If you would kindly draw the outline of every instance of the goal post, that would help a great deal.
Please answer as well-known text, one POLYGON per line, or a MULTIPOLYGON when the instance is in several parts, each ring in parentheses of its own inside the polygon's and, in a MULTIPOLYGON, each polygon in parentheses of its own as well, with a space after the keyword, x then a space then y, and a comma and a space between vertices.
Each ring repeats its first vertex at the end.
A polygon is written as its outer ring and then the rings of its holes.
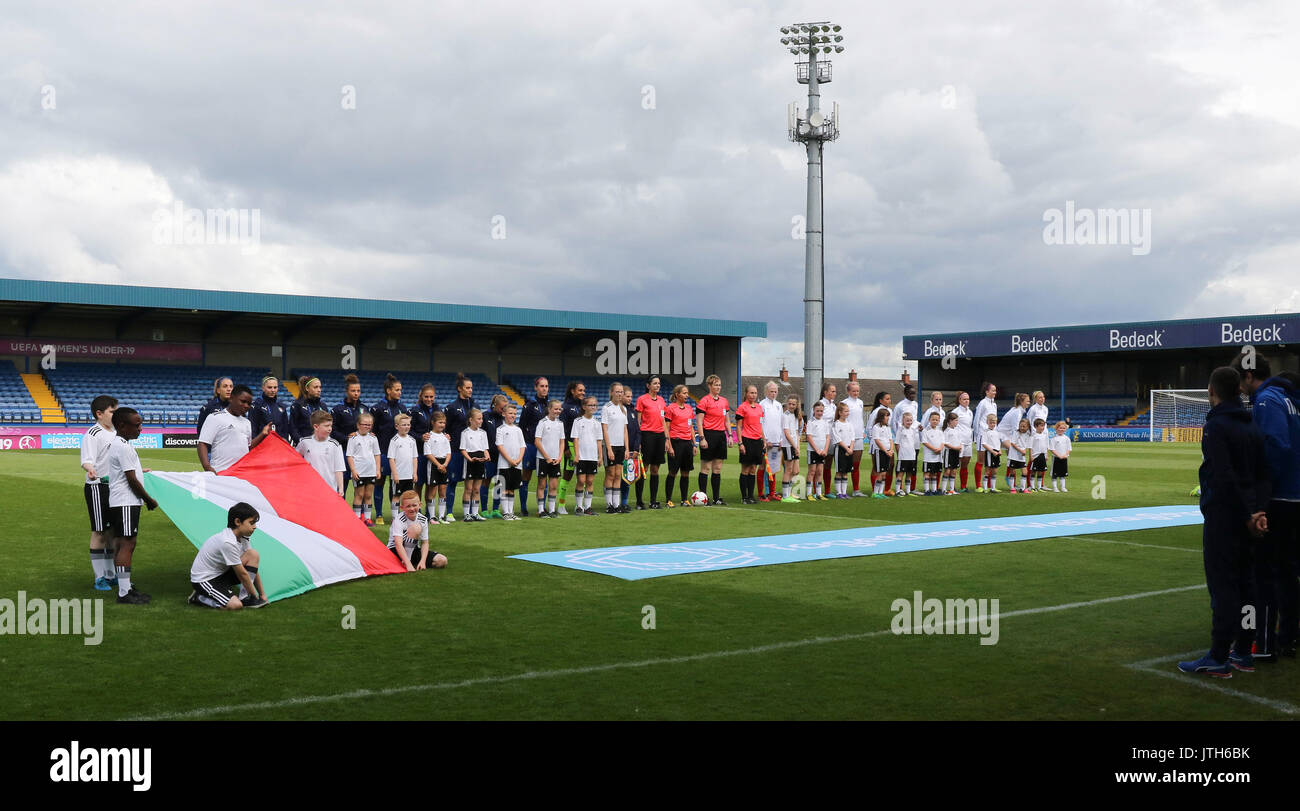
POLYGON ((1170 442, 1199 442, 1210 405, 1207 390, 1151 389, 1150 394, 1150 440, 1170 442))

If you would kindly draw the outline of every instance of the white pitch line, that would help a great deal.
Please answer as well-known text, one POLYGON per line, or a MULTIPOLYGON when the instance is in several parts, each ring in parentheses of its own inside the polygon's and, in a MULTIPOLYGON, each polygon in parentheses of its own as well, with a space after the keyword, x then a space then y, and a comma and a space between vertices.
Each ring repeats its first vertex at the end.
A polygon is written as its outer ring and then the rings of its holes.
MULTIPOLYGON (((827 637, 815 637, 737 649, 581 667, 526 672, 502 676, 489 676, 456 681, 378 689, 363 688, 349 692, 201 708, 122 719, 136 721, 175 720, 339 701, 393 696, 415 692, 435 691, 604 672, 619 670, 688 663, 714 659, 758 654, 840 642, 861 640, 892 634, 891 628, 876 631, 827 637)), ((998 618, 1033 615, 1203 589, 1205 584, 1187 586, 999 613, 998 618)))
POLYGON ((1203 551, 1199 548, 1185 547, 1178 547, 1123 541, 1077 536, 1059 536, 1061 539, 1083 541, 1097 543, 1103 543, 1123 545, 1187 552, 1201 553, 1203 551))
MULTIPOLYGON (((1157 669, 1154 665, 1198 658, 1204 654, 1204 648, 1170 656, 1164 656, 1124 665, 1128 669, 1157 676, 1261 705, 1287 715, 1300 715, 1300 707, 1287 702, 1263 697, 1229 687, 1213 677, 1200 675, 1185 674, 1171 670, 1157 669)), ((1235 679, 1243 674, 1234 674, 1235 679)))

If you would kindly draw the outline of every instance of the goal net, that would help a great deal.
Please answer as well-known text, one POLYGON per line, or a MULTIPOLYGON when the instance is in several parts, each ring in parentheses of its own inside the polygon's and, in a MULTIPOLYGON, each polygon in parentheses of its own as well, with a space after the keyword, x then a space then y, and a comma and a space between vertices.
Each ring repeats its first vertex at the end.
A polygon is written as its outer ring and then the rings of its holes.
POLYGON ((1193 390, 1153 389, 1150 393, 1150 441, 1187 442, 1200 442, 1202 431, 1210 406, 1207 390, 1193 390))

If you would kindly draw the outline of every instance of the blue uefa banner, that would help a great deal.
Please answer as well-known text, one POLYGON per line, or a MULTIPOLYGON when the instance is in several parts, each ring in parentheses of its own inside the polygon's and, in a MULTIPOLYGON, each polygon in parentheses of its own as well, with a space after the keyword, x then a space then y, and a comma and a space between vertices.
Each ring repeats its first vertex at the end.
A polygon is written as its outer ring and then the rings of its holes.
POLYGON ((1248 344, 1264 346, 1300 342, 1300 314, 1281 315, 1072 327, 1048 328, 982 333, 903 336, 904 358, 915 360, 955 357, 1046 356, 1090 352, 1126 351, 1199 347, 1240 347, 1248 344))

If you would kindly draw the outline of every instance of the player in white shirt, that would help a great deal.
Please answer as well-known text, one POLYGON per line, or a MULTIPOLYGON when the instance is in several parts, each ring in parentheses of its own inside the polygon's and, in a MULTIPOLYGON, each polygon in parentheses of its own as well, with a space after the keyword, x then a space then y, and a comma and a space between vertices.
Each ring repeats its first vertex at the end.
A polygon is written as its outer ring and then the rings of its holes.
POLYGON ((150 596, 133 588, 131 566, 133 554, 137 541, 141 504, 151 511, 157 508, 157 503, 146 491, 143 485, 143 470, 137 453, 130 441, 139 437, 143 420, 134 409, 122 407, 114 411, 112 420, 116 435, 107 455, 106 470, 109 480, 110 526, 117 537, 115 563, 119 604, 148 604, 150 596))
POLYGON ((313 430, 312 436, 302 438, 296 448, 301 456, 315 469, 329 487, 343 498, 344 492, 343 472, 346 468, 342 446, 331 435, 333 420, 330 411, 317 411, 312 413, 310 419, 313 430))
POLYGON ((835 445, 836 473, 835 479, 836 489, 836 499, 846 499, 851 498, 848 492, 849 476, 852 469, 853 448, 855 432, 848 420, 849 408, 845 403, 839 403, 837 410, 837 418, 832 427, 832 439, 835 445))
POLYGON ((514 512, 515 494, 521 484, 523 459, 526 446, 523 430, 516 425, 517 407, 514 403, 509 403, 505 406, 504 421, 496 430, 496 440, 498 455, 498 472, 503 480, 503 494, 502 498, 503 520, 515 521, 520 519, 514 512))
POLYGON ((849 406, 849 421, 854 427, 856 436, 854 447, 853 468, 851 474, 853 493, 854 497, 862 497, 866 495, 860 491, 860 468, 861 458, 867 442, 868 425, 866 421, 865 403, 860 399, 860 385, 858 381, 852 380, 846 384, 848 396, 842 402, 849 406))
MULTIPOLYGON (((892 420, 892 395, 883 391, 876 394, 873 401, 873 406, 866 420, 867 426, 874 426, 882 412, 886 414, 887 420, 892 420)), ((878 476, 873 467, 870 478, 873 494, 878 476)), ((885 474, 887 491, 892 483, 892 470, 885 474)))
POLYGON ((999 492, 996 488, 996 472, 1000 464, 1003 441, 997 429, 996 416, 989 413, 986 418, 986 425, 980 440, 984 479, 984 492, 994 493, 999 492))
POLYGON ((446 415, 441 411, 434 411, 430 417, 431 430, 424 442, 424 462, 426 466, 426 514, 430 519, 443 524, 449 524, 455 521, 447 502, 447 492, 452 453, 449 435, 446 432, 446 415))
MULTIPOLYGON (((578 515, 594 516, 595 512, 591 507, 594 491, 594 479, 601 458, 602 426, 594 418, 597 401, 594 396, 588 396, 583 399, 581 416, 574 420, 571 432, 571 438, 574 442, 577 478, 576 502, 578 515)), ((669 494, 671 498, 671 475, 669 494)))
POLYGON ((197 450, 200 463, 205 471, 220 473, 229 468, 263 440, 272 430, 272 423, 265 424, 260 432, 254 439, 250 421, 245 416, 252 406, 253 396, 248 386, 237 385, 233 389, 225 408, 208 415, 198 436, 197 450))
POLYGON ((625 397, 623 384, 615 382, 610 387, 610 399, 601 410, 600 419, 604 444, 606 461, 603 489, 605 497, 607 514, 619 512, 621 502, 620 489, 622 482, 622 470, 629 440, 627 412, 623 402, 625 397))
POLYGON ((970 395, 966 392, 960 390, 957 394, 957 404, 950 413, 958 414, 958 428, 962 430, 965 443, 961 453, 961 469, 960 473, 961 481, 961 492, 968 492, 969 463, 972 455, 973 433, 973 413, 969 407, 970 395))
POLYGON ((1072 442, 1066 433, 1068 426, 1064 421, 1058 421, 1055 427, 1056 435, 1050 439, 1049 446, 1052 456, 1052 470, 1053 492, 1058 491, 1059 482, 1059 492, 1069 492, 1065 485, 1068 474, 1068 458, 1072 450, 1072 442))
POLYGON ((1014 400, 1014 405, 1004 415, 999 422, 997 429, 1001 437, 1003 448, 1009 448, 1011 437, 1017 432, 1021 421, 1029 404, 1029 395, 1025 393, 1016 393, 1014 400))
POLYGON ((826 467, 830 450, 830 441, 829 426, 823 418, 825 406, 821 400, 813 405, 812 418, 805 424, 805 434, 808 440, 809 450, 808 464, 809 500, 825 500, 825 494, 822 471, 826 467))
POLYGON ((1045 403, 1045 394, 1040 390, 1032 392, 1033 402, 1029 407, 1025 415, 1029 420, 1032 427, 1037 419, 1042 419, 1046 425, 1048 420, 1049 410, 1045 403))
POLYGON ((462 522, 483 522, 487 520, 480 512, 481 489, 485 476, 487 463, 490 457, 488 433, 482 428, 483 416, 481 409, 474 408, 469 412, 468 426, 462 433, 460 439, 460 452, 464 460, 465 484, 462 501, 462 522))
POLYGON ((777 477, 782 467, 781 443, 782 439, 782 418, 785 410, 784 406, 778 399, 779 385, 770 380, 765 387, 765 397, 758 402, 763 412, 761 422, 763 435, 766 469, 766 476, 760 476, 759 501, 778 501, 775 488, 777 477), (763 486, 765 479, 766 493, 763 486))
POLYGON ((409 414, 399 413, 394 418, 395 433, 384 453, 388 460, 388 474, 394 488, 391 515, 397 515, 400 510, 399 501, 401 493, 416 489, 418 477, 418 467, 420 463, 419 444, 415 437, 409 435, 412 420, 409 414))
POLYGON ((938 412, 940 418, 940 424, 946 430, 948 425, 947 414, 943 408, 943 394, 939 391, 935 391, 931 393, 929 407, 919 416, 918 424, 923 425, 928 425, 929 419, 929 414, 938 412))
POLYGON ((938 482, 943 465, 944 435, 937 414, 931 414, 929 425, 919 434, 923 450, 923 468, 925 496, 939 495, 938 482))
MULTIPOLYGON (((227 512, 227 528, 206 540, 201 546, 191 567, 190 578, 192 590, 188 600, 190 604, 225 610, 261 607, 267 605, 267 594, 258 571, 259 553, 249 545, 260 516, 257 510, 243 501, 233 505, 227 512)), ((205 428, 211 420, 211 415, 205 423, 205 428)))
POLYGON ((892 470, 894 462, 894 437, 889 422, 889 415, 878 411, 875 423, 869 429, 868 436, 871 443, 871 450, 873 489, 872 498, 885 498, 886 478, 884 473, 892 470))
POLYGON ((1033 431, 1031 437, 1031 454, 1030 473, 1033 483, 1033 489, 1039 491, 1045 490, 1044 481, 1046 470, 1047 457, 1050 450, 1050 441, 1051 435, 1047 434, 1045 419, 1036 419, 1033 424, 1033 431))
POLYGON ((1010 439, 1007 445, 1008 449, 1008 461, 1006 479, 1010 492, 1014 493, 1018 492, 1025 493, 1030 492, 1027 456, 1031 452, 1032 438, 1029 428, 1029 420, 1021 419, 1016 432, 1010 439), (1019 488, 1019 477, 1022 469, 1025 477, 1023 488, 1019 488))
POLYGON ((420 512, 420 496, 413 489, 399 495, 399 510, 393 519, 389 534, 388 547, 404 565, 408 572, 433 568, 444 568, 448 562, 445 556, 435 551, 430 550, 428 530, 429 518, 420 512))
MULTIPOLYGON (((837 390, 834 384, 824 382, 821 388, 821 397, 819 401, 823 407, 821 420, 826 424, 826 433, 829 438, 831 434, 831 429, 836 419, 837 406, 836 399, 837 390)), ((822 493, 824 498, 826 492, 831 490, 831 483, 834 466, 833 447, 828 451, 823 468, 823 486, 822 493)))
POLYGON ((373 432, 373 415, 362 411, 356 418, 356 433, 349 437, 346 451, 347 463, 354 485, 354 512, 368 527, 373 525, 372 514, 375 482, 378 478, 382 461, 381 450, 377 436, 373 432))
POLYGON ((786 398, 785 410, 782 415, 782 437, 780 446, 782 455, 782 503, 798 503, 799 499, 792 493, 792 481, 799 471, 799 452, 801 429, 799 418, 799 402, 797 396, 791 395, 786 398))
POLYGON ((565 438, 564 427, 559 418, 562 405, 559 400, 550 400, 546 417, 539 422, 536 428, 535 441, 537 452, 538 486, 537 492, 538 518, 557 518, 556 508, 558 481, 565 438))
POLYGON ((96 590, 109 591, 117 586, 112 545, 109 509, 109 486, 107 474, 107 455, 116 436, 112 423, 112 415, 117 406, 117 399, 107 395, 99 395, 92 401, 91 406, 96 422, 83 436, 80 452, 81 467, 84 473, 84 495, 89 515, 91 532, 89 546, 92 569, 95 576, 93 586, 96 590))
POLYGON ((984 488, 982 440, 984 432, 987 426, 987 418, 991 413, 994 417, 996 426, 997 406, 996 401, 997 389, 994 384, 986 382, 982 386, 983 399, 977 404, 972 424, 973 442, 979 455, 976 457, 975 470, 977 492, 983 492, 984 488))
MULTIPOLYGON (((953 413, 944 418, 944 468, 941 481, 940 491, 945 495, 956 495, 957 473, 960 463, 964 432, 959 426, 959 417, 953 413)), ((935 410, 929 413, 939 415, 935 410)))
POLYGON ((911 413, 904 415, 898 432, 894 438, 896 445, 896 461, 895 496, 915 495, 917 454, 920 447, 920 431, 911 413))

